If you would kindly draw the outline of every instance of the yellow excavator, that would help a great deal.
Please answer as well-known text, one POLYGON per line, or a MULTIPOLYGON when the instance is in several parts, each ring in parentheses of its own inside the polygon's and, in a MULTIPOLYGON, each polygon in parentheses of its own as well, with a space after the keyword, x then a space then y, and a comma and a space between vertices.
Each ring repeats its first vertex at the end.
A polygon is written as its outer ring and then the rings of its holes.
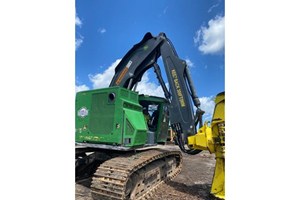
POLYGON ((166 144, 169 123, 176 135, 176 142, 182 152, 193 155, 197 154, 204 150, 214 153, 216 158, 215 174, 213 179, 211 193, 220 198, 225 198, 225 92, 216 95, 214 113, 210 124, 201 120, 204 113, 200 108, 200 103, 186 62, 179 58, 171 42, 164 33, 160 33, 156 38, 151 33, 147 33, 140 43, 133 46, 122 59, 115 69, 115 73, 108 88, 77 92, 76 100, 76 180, 92 172, 93 178, 91 187, 93 199, 140 199, 147 198, 161 183, 174 177, 180 172, 182 165, 182 155, 180 151, 167 151, 158 148, 159 144, 166 144), (152 67, 164 92, 165 98, 143 95, 135 91, 145 72, 152 67), (165 84, 157 60, 162 57, 169 87, 165 84), (150 119, 145 120, 143 111, 151 111, 150 119))

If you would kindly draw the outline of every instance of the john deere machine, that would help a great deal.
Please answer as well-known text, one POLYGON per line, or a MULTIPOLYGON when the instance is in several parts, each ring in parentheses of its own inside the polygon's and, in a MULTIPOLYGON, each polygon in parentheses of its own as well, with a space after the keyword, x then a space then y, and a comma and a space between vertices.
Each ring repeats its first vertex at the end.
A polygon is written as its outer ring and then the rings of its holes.
POLYGON ((216 98, 216 108, 210 125, 202 122, 202 116, 204 112, 200 108, 200 102, 195 90, 186 61, 179 58, 170 40, 161 32, 156 38, 148 32, 141 41, 132 47, 117 66, 109 87, 105 88, 79 92, 76 95, 76 180, 93 174, 91 186, 92 195, 94 199, 144 199, 151 195, 152 191, 161 183, 174 177, 180 172, 182 165, 182 152, 195 155, 203 150, 208 150, 216 155, 216 168, 211 193, 223 199, 225 195, 224 173, 225 151, 225 119, 224 115, 225 95, 221 92, 216 98), (136 88, 144 73, 152 67, 164 92, 165 98, 145 95, 136 92, 136 88), (169 124, 176 133, 176 140, 180 150, 171 150, 162 146, 166 143, 169 124), (162 58, 169 85, 169 89, 165 84, 157 61, 160 56, 162 58))

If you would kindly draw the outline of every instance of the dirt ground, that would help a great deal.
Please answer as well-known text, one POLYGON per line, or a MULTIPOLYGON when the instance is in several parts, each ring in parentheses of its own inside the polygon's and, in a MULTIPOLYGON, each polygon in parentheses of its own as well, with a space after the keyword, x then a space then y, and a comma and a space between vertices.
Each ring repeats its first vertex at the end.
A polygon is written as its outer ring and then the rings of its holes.
MULTIPOLYGON (((154 193, 151 199, 154 200, 217 200, 217 198, 214 198, 210 193, 211 184, 213 176, 214 171, 215 159, 213 155, 206 151, 203 151, 199 154, 195 155, 191 155, 183 154, 183 167, 181 173, 176 177, 172 180, 166 183, 161 184, 157 190, 154 193)), ((76 200, 92 200, 90 189, 88 186, 90 182, 90 179, 76 182, 75 196, 76 200)), ((165 148, 175 149, 179 149, 176 145, 169 145, 165 148)))

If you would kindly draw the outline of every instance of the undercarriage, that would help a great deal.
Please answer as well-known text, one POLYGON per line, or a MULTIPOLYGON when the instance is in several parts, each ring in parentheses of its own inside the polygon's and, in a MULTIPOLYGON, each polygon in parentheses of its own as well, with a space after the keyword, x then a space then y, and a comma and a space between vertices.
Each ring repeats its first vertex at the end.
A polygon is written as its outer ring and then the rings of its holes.
POLYGON ((127 152, 106 150, 87 148, 78 148, 76 151, 76 181, 92 176, 91 188, 93 199, 100 200, 110 199, 117 200, 134 199, 138 200, 142 199, 146 199, 151 196, 152 192, 163 182, 170 180, 180 173, 182 166, 182 156, 180 151, 172 151, 164 149, 154 149, 138 151, 131 151, 127 152))

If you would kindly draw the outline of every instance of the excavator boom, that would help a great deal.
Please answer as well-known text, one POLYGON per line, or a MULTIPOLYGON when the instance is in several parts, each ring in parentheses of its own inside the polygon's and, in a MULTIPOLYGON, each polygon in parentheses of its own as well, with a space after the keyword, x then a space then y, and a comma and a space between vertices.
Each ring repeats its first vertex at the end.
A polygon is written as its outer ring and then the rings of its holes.
POLYGON ((115 74, 110 84, 110 87, 119 86, 126 88, 130 90, 136 87, 139 81, 141 81, 143 75, 149 68, 153 67, 164 93, 166 98, 169 102, 169 112, 171 125, 172 125, 178 134, 182 149, 187 140, 187 137, 196 133, 196 128, 197 124, 200 120, 199 113, 205 113, 200 110, 200 102, 195 90, 190 74, 189 69, 185 61, 179 58, 171 42, 164 33, 160 33, 157 37, 153 37, 151 33, 147 33, 139 43, 133 46, 123 58, 122 60, 115 69, 115 74), (161 74, 159 65, 157 63, 158 57, 162 57, 163 62, 169 85, 169 91, 167 88, 161 74), (196 114, 193 113, 193 106, 197 107, 196 114))

